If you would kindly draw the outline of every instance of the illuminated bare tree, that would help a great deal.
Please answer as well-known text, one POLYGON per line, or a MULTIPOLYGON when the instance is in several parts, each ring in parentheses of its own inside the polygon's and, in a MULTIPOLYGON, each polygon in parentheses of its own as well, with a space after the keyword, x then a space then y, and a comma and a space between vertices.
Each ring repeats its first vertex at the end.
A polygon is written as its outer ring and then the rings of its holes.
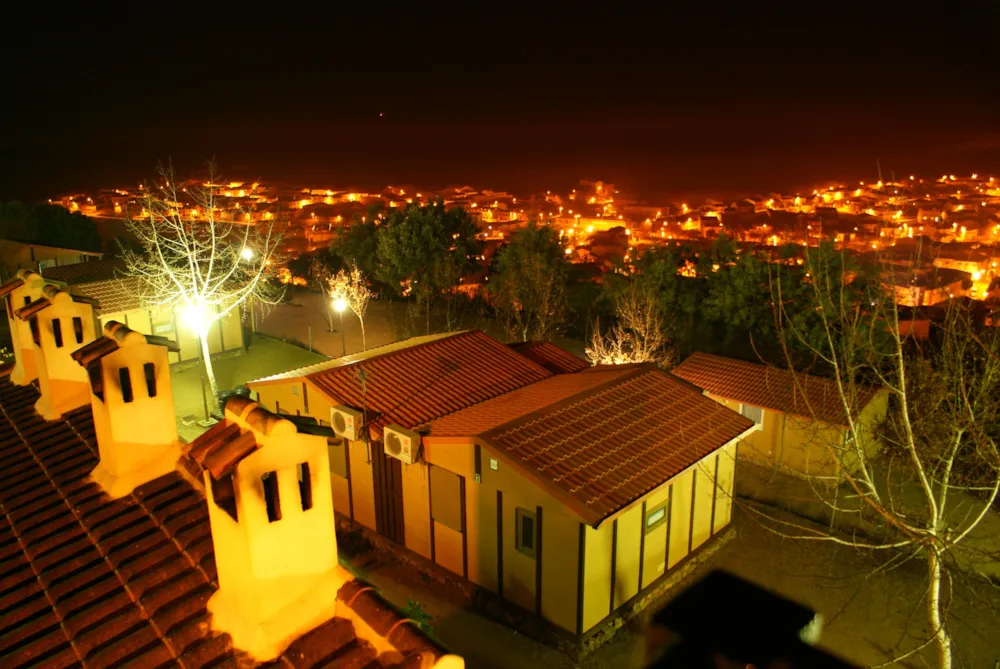
MULTIPOLYGON (((808 351, 814 361, 830 371, 848 428, 845 444, 826 444, 837 471, 824 486, 814 486, 830 513, 852 529, 848 532, 829 531, 765 515, 767 527, 784 536, 838 543, 883 556, 886 569, 916 558, 926 564, 926 587, 920 605, 925 609, 926 639, 912 648, 901 648, 895 662, 917 654, 934 654, 937 667, 950 669, 956 661, 948 618, 956 581, 973 577, 975 562, 993 558, 967 540, 995 505, 1000 487, 1000 456, 997 445, 1000 416, 1000 329, 985 326, 982 313, 960 301, 950 302, 927 343, 912 339, 892 297, 876 278, 861 293, 841 279, 835 268, 836 259, 809 252, 805 277, 815 305, 809 311, 820 323, 808 335, 798 312, 793 314, 782 294, 782 282, 774 282, 778 324, 788 363, 802 360, 792 349, 808 351), (881 386, 889 396, 887 418, 873 427, 861 419, 861 398, 871 386, 881 386), (853 530, 863 529, 867 538, 853 530)), ((797 394, 809 405, 804 387, 797 394)), ((793 384, 802 380, 790 374, 793 384)), ((807 407, 814 417, 817 407, 807 407)))
POLYGON ((329 300, 336 310, 338 306, 348 308, 357 316, 360 322, 363 342, 363 350, 367 349, 364 319, 369 301, 374 295, 357 265, 353 265, 349 270, 341 270, 327 280, 327 285, 325 292, 329 300), (342 299, 342 304, 337 302, 342 299))
POLYGON ((254 222, 251 212, 228 206, 226 198, 220 196, 216 184, 218 177, 214 165, 209 164, 207 183, 178 189, 172 167, 160 167, 156 181, 144 185, 138 212, 130 209, 125 223, 140 244, 141 252, 125 252, 127 274, 140 278, 141 299, 147 309, 173 309, 180 319, 198 338, 205 370, 211 389, 211 407, 218 413, 218 390, 206 336, 213 324, 236 311, 249 300, 262 305, 272 305, 280 301, 283 289, 271 280, 278 240, 271 225, 254 222))
POLYGON ((616 322, 608 333, 602 333, 599 320, 596 324, 586 353, 593 364, 621 364, 653 362, 666 367, 673 363, 673 353, 664 334, 664 321, 657 296, 649 283, 633 280, 613 299, 616 322))

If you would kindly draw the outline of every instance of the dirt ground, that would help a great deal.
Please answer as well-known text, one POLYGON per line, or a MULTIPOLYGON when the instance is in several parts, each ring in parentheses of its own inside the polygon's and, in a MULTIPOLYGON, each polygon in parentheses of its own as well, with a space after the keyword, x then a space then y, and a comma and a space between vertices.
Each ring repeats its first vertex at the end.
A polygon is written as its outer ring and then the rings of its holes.
MULTIPOLYGON (((723 568, 812 607, 823 617, 822 647, 848 660, 863 665, 879 664, 919 644, 926 636, 921 593, 925 578, 923 562, 912 561, 882 573, 874 568, 879 564, 871 555, 833 544, 784 539, 763 528, 746 512, 739 508, 735 514, 736 536, 684 583, 688 584, 712 568, 723 568)), ((361 566, 358 575, 374 584, 392 602, 404 610, 411 599, 418 602, 431 617, 430 626, 446 646, 465 657, 469 668, 496 669, 511 667, 562 669, 577 666, 588 669, 643 667, 644 651, 640 623, 622 629, 620 634, 576 665, 565 655, 443 599, 440 588, 416 584, 396 566, 375 561, 361 566)), ((991 668, 1000 657, 1000 590, 964 580, 955 584, 951 623, 957 650, 956 667, 991 668)), ((913 669, 935 665, 930 649, 923 657, 915 656, 894 666, 913 669)), ((652 611, 673 596, 669 594, 652 611)))

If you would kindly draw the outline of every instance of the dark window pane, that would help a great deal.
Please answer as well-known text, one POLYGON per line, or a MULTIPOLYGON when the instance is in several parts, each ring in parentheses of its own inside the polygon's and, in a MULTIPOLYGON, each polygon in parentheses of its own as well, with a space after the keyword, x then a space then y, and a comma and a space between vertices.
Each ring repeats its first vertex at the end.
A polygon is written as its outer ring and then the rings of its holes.
POLYGON ((40 346, 40 329, 38 323, 38 319, 34 317, 30 319, 29 323, 33 341, 36 346, 40 346))
POLYGON ((309 464, 307 463, 302 463, 298 465, 298 478, 301 504, 304 511, 311 509, 313 505, 312 492, 312 487, 309 464))
POLYGON ((78 344, 83 344, 83 322, 82 317, 73 317, 72 321, 76 340, 78 344))

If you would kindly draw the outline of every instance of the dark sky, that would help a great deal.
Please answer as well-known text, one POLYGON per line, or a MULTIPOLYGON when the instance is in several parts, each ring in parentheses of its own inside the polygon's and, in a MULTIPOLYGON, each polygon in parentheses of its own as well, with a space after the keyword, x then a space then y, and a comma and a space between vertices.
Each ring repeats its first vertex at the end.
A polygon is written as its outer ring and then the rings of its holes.
POLYGON ((602 178, 643 194, 786 189, 834 178, 874 178, 877 159, 886 173, 1000 171, 1000 50, 994 37, 1000 14, 993 3, 920 4, 888 3, 895 11, 842 2, 825 10, 809 2, 734 14, 727 3, 703 3, 707 12, 614 16, 615 3, 570 6, 544 16, 501 15, 498 3, 482 3, 496 13, 470 16, 475 4, 451 14, 393 15, 395 3, 382 3, 375 14, 319 13, 300 5, 264 10, 251 3, 231 3, 213 15, 163 2, 143 3, 112 16, 51 11, 6 26, 0 56, 5 95, 0 100, 0 198, 37 198, 80 188, 139 182, 162 160, 172 159, 181 171, 195 169, 214 155, 229 177, 306 181, 315 186, 404 184, 434 187, 458 183, 517 190, 567 187, 581 177, 602 178))

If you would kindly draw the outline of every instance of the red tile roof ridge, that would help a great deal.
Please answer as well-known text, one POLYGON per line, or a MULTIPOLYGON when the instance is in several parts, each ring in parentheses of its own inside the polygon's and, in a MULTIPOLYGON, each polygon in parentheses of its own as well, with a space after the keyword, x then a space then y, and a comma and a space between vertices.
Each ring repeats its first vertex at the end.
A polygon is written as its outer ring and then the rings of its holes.
POLYGON ((24 279, 17 277, 6 283, 0 286, 0 297, 3 297, 14 290, 24 285, 25 283, 24 279))
POLYGON ((330 371, 349 366, 357 363, 374 361, 401 351, 410 351, 446 339, 457 338, 461 336, 470 336, 482 331, 471 329, 461 331, 423 335, 412 337, 369 349, 358 353, 337 357, 318 363, 247 382, 248 384, 260 384, 286 380, 294 378, 311 377, 330 371), (414 342, 407 346, 402 346, 408 342, 414 342))
MULTIPOLYGON (((719 397, 834 425, 846 425, 841 395, 835 380, 799 371, 696 351, 671 371, 677 377, 719 397), (753 375, 719 380, 715 374, 753 375)), ((876 386, 856 385, 858 405, 855 409, 859 411, 870 402, 881 389, 876 386)))

